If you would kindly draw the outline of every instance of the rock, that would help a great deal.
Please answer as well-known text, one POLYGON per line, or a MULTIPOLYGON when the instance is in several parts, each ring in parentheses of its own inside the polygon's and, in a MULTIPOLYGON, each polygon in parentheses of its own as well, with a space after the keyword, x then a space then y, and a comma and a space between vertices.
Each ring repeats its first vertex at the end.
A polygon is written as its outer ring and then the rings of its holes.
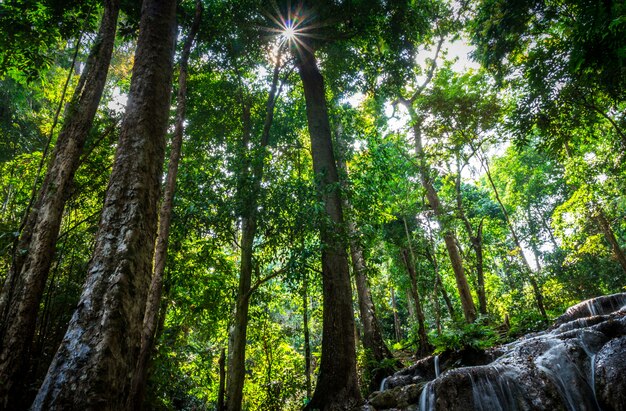
POLYGON ((598 353, 595 358, 595 389, 599 404, 603 410, 612 411, 626 411, 626 337, 622 337, 608 342, 598 353))
POLYGON ((549 331, 532 334, 493 350, 443 353, 438 360, 441 371, 439 378, 435 378, 435 357, 426 358, 388 378, 385 387, 390 388, 370 396, 370 404, 377 410, 471 410, 525 410, 626 411, 626 299, 626 292, 587 301, 570 308, 549 331))
POLYGON ((586 317, 606 315, 616 312, 626 305, 626 293, 619 293, 617 294, 603 296, 584 301, 569 308, 568 308, 564 314, 555 320, 555 326, 559 326, 570 321, 586 317))

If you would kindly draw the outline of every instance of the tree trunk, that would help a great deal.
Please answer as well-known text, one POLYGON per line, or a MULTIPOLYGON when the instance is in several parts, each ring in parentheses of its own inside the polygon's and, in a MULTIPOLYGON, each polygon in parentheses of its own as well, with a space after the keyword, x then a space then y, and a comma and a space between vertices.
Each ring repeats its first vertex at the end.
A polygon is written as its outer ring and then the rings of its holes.
POLYGON ((126 113, 122 125, 111 176, 104 203, 95 249, 90 262, 82 294, 63 341, 54 358, 33 405, 32 410, 49 410, 124 409, 131 389, 131 376, 138 358, 141 343, 142 325, 152 269, 152 261, 157 228, 157 210, 162 172, 171 88, 173 54, 176 28, 175 21, 176 1, 146 0, 143 4, 139 35, 126 113))
POLYGON ((457 209, 459 216, 463 223, 470 241, 471 246, 474 251, 476 258, 477 292, 479 303, 479 312, 483 315, 487 315, 487 304, 485 291, 483 253, 482 244, 482 231, 483 221, 481 220, 475 234, 475 232, 464 210, 461 191, 461 169, 460 160, 457 158, 457 173, 455 185, 456 195, 457 209))
POLYGON ((131 392, 129 398, 128 410, 139 410, 143 408, 143 402, 147 380, 150 357, 154 347, 160 302, 161 298, 172 216, 172 211, 178 170, 182 147, 186 109, 188 66, 188 61, 194 39, 199 27, 202 13, 202 4, 197 0, 194 19, 188 36, 184 43, 179 64, 179 72, 176 116, 174 133, 172 137, 170 156, 162 203, 160 208, 158 233, 155 250, 154 267, 143 322, 143 327, 139 357, 134 371, 131 392))
POLYGON ((69 195, 83 149, 101 98, 107 75, 114 42, 119 8, 119 0, 107 0, 98 34, 77 87, 70 103, 65 122, 59 136, 46 174, 34 208, 29 212, 24 229, 18 243, 17 258, 13 261, 0 296, 0 381, 5 381, 0 386, 0 408, 12 408, 25 399, 24 389, 29 351, 35 330, 37 314, 53 258, 66 200, 69 195))
MULTIPOLYGON (((376 316, 374 305, 367 279, 367 268, 363 250, 359 241, 359 232, 353 219, 346 216, 347 224, 347 233, 350 240, 349 244, 352 267, 355 278, 361 322, 363 329, 362 345, 367 350, 378 365, 386 359, 395 359, 384 341, 378 320, 376 316)), ((337 165, 343 176, 348 176, 348 170, 345 160, 346 150, 344 146, 345 142, 341 140, 341 130, 338 126, 336 140, 340 153, 337 160, 337 165)), ((381 380, 395 370, 382 368, 376 365, 380 372, 371 380, 377 389, 381 380)), ((343 208, 349 212, 351 205, 348 199, 344 197, 342 202, 343 208)), ((343 181, 341 186, 346 186, 347 181, 343 181)), ((401 368, 399 360, 396 365, 401 368)))
POLYGON ((306 270, 303 273, 303 317, 304 339, 305 363, 305 371, 307 399, 310 399, 312 395, 311 362, 310 333, 309 329, 308 310, 308 276, 306 270))
POLYGON ((333 151, 328 114, 326 104, 323 77, 319 71, 313 51, 307 47, 303 47, 298 50, 297 63, 304 90, 307 116, 314 170, 318 184, 318 192, 330 221, 320 222, 320 237, 322 244, 323 325, 322 344, 322 353, 317 385, 311 401, 307 406, 307 410, 318 408, 324 410, 348 408, 361 402, 356 370, 356 353, 354 335, 351 331, 354 327, 354 318, 352 308, 352 295, 348 261, 343 242, 343 212, 338 186, 339 180, 333 151))
POLYGON ((392 308, 394 320, 394 327, 396 342, 398 342, 401 340, 401 336, 400 323, 398 313, 396 300, 395 293, 393 288, 391 288, 391 298, 392 308))
POLYGON ((225 368, 226 364, 226 357, 225 350, 226 349, 222 348, 219 360, 219 381, 218 398, 217 411, 225 411, 225 394, 226 372, 225 368))
POLYGON ((626 274, 626 256, 624 252, 621 248, 619 244, 608 220, 604 212, 600 207, 596 207, 596 213, 595 217, 598 222, 601 229, 606 239, 610 244, 615 258, 619 263, 626 274))
POLYGON ((422 307, 421 299, 418 286, 417 275, 415 268, 415 255, 411 244, 411 240, 405 217, 403 218, 403 222, 407 241, 408 249, 402 250, 402 257, 409 276, 413 298, 415 305, 415 311, 418 323, 419 348, 417 352, 419 358, 428 355, 432 351, 432 347, 429 342, 426 330, 424 313, 422 307))
MULTIPOLYGON (((228 370, 227 394, 226 398, 228 411, 241 411, 245 376, 245 353, 249 304, 253 266, 253 244, 257 229, 257 207, 263 175, 263 165, 267 150, 277 94, 280 66, 280 57, 278 57, 274 68, 271 87, 266 105, 266 113, 259 148, 260 152, 253 157, 251 171, 249 165, 245 165, 238 187, 238 194, 244 207, 242 215, 241 259, 240 264, 239 286, 236 304, 235 321, 231 330, 228 370)), ((244 135, 242 147, 242 154, 248 145, 251 129, 249 106, 244 112, 244 135)))
POLYGON ((422 185, 426 192, 426 197, 438 221, 442 227, 444 240, 454 273, 461 302, 465 318, 468 323, 474 322, 476 318, 476 310, 464 270, 462 258, 456 244, 455 234, 447 225, 446 217, 437 192, 434 186, 430 175, 431 171, 426 163, 422 142, 421 129, 419 124, 419 120, 410 103, 406 102, 406 106, 410 113, 413 124, 416 152, 418 159, 420 178, 422 185))
POLYGON ((548 320, 547 314, 544 307, 543 300, 543 296, 540 288, 534 276, 533 271, 526 257, 523 252, 522 245, 509 217, 508 213, 502 202, 497 189, 491 175, 487 159, 483 157, 483 162, 488 180, 494 192, 494 195, 503 213, 506 222, 515 244, 519 252, 520 257, 526 270, 528 280, 531 285, 537 306, 543 319, 546 321, 548 320))

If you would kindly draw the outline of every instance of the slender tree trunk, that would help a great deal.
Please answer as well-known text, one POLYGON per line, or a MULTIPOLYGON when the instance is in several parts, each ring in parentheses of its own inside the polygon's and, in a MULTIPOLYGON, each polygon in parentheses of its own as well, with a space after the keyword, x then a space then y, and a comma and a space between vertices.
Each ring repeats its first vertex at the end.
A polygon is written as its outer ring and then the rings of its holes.
POLYGON ((305 361, 305 371, 306 385, 307 399, 310 399, 312 395, 311 362, 310 333, 309 329, 308 308, 308 276, 306 270, 303 273, 303 317, 304 339, 305 361))
POLYGON ((479 303, 479 312, 483 315, 487 315, 487 304, 485 291, 483 254, 482 243, 482 232, 483 220, 481 220, 477 229, 475 232, 465 212, 463 205, 461 189, 461 169, 460 160, 457 158, 457 173, 455 186, 456 192, 457 211, 463 223, 470 241, 471 246, 475 254, 476 258, 477 292, 479 303))
POLYGON ((403 218, 403 222, 407 241, 408 249, 402 250, 402 257, 410 279, 412 293, 415 306, 415 311, 418 323, 419 348, 417 354, 421 357, 427 355, 432 351, 432 347, 429 342, 426 330, 424 313, 422 307, 417 278, 417 274, 415 268, 415 255, 411 244, 411 240, 405 217, 403 218))
POLYGON ((159 311, 169 240, 174 196, 176 189, 176 182, 182 147, 186 109, 188 66, 188 61, 194 39, 199 28, 202 12, 202 4, 197 0, 194 19, 187 38, 184 42, 179 64, 179 71, 175 128, 172 138, 169 162, 162 203, 160 208, 158 233, 155 250, 154 267, 143 322, 143 329, 141 339, 141 348, 133 376, 131 392, 128 398, 128 410, 139 410, 143 408, 143 402, 148 374, 150 357, 153 351, 159 316, 159 311))
MULTIPOLYGON (((226 401, 228 411, 241 411, 245 376, 245 353, 249 303, 253 265, 253 244, 257 229, 257 207, 263 175, 263 166, 267 150, 277 94, 280 66, 280 56, 274 68, 271 86, 266 106, 266 114, 258 154, 253 156, 251 169, 246 164, 238 188, 238 195, 243 201, 244 207, 242 219, 241 257, 238 294, 236 303, 235 320, 230 338, 231 347, 229 351, 228 377, 226 401)), ((242 145, 243 149, 247 148, 251 128, 249 107, 244 114, 244 140, 242 145)))
MULTIPOLYGON (((355 278, 361 322, 363 329, 362 343, 364 348, 369 351, 375 361, 380 364, 386 359, 395 359, 385 343, 375 311, 375 307, 367 279, 367 268, 363 250, 359 241, 359 231, 354 221, 349 215, 351 205, 348 198, 344 197, 342 202, 343 208, 347 212, 346 221, 347 229, 352 267, 355 278)), ((340 173, 347 178, 348 171, 345 159, 347 151, 341 138, 342 131, 338 126, 336 140, 340 153, 337 159, 337 163, 340 173)), ((394 370, 388 369, 381 369, 379 375, 371 380, 377 389, 383 377, 394 370)), ((343 181, 341 186, 346 186, 347 181, 343 181)), ((402 366, 398 361, 397 367, 402 366)))
POLYGON ((438 336, 441 334, 441 308, 439 298, 438 296, 439 292, 439 282, 435 276, 435 280, 432 297, 435 308, 435 324, 438 336))
POLYGON ((338 187, 339 180, 333 151, 328 114, 326 104, 323 77, 319 71, 313 51, 307 47, 302 47, 298 52, 297 63, 304 90, 314 170, 318 183, 318 192, 324 204, 329 221, 321 222, 320 235, 322 245, 323 320, 322 353, 317 385, 312 399, 306 408, 326 410, 346 408, 357 405, 361 400, 356 371, 356 354, 354 334, 346 331, 354 329, 354 318, 352 308, 352 296, 348 260, 343 242, 343 211, 338 187))
POLYGON ((84 71, 70 103, 65 122, 59 136, 47 171, 35 205, 30 211, 16 251, 20 256, 13 261, 0 297, 0 382, 0 408, 5 409, 19 407, 26 396, 24 392, 29 350, 35 331, 37 314, 54 254, 64 208, 84 146, 100 101, 107 75, 114 42, 119 8, 119 0, 106 0, 101 24, 96 40, 88 58, 84 71))
POLYGON ((413 124, 416 152, 418 159, 420 178, 422 185, 426 192, 426 197, 437 219, 442 226, 444 241, 451 263, 454 272, 458 290, 465 318, 468 323, 474 322, 476 318, 476 310, 464 270, 462 258, 456 244, 456 240, 454 232, 447 226, 446 216, 430 176, 431 172, 426 162, 423 148, 420 121, 411 104, 405 100, 405 105, 410 113, 413 124))
POLYGON ((611 246, 615 259, 618 261, 625 273, 626 273, 626 256, 624 252, 621 248, 614 233, 608 220, 603 210, 598 206, 596 209, 596 213, 595 218, 598 222, 601 229, 606 239, 611 246))
POLYGON ((428 222, 429 230, 429 241, 431 249, 426 249, 426 255, 432 264, 435 275, 435 286, 441 290, 442 297, 443 297, 448 311, 451 319, 455 319, 455 311, 448 294, 444 286, 440 275, 438 261, 436 254, 435 242, 432 236, 432 231, 430 227, 430 222, 428 222))
MULTIPOLYGON (((596 219, 605 238, 611 247, 615 258, 619 263, 625 274, 626 272, 626 255, 619 245, 604 211, 598 203, 594 201, 591 212, 588 214, 591 219, 596 219)), ((567 141, 565 144, 565 150, 568 158, 572 159, 573 155, 572 150, 567 141)))
POLYGON ((504 205, 502 202, 497 189, 491 175, 487 159, 483 157, 483 162, 488 180, 503 214, 506 222, 515 244, 519 252, 520 257, 526 270, 528 280, 531 285, 537 306, 543 319, 546 321, 548 320, 547 314, 544 307, 543 300, 543 295, 534 275, 531 267, 525 255, 524 255, 521 242, 515 230, 504 205))
POLYGON ((121 131, 109 185, 107 191, 95 247, 88 269, 82 294, 63 341, 54 358, 31 410, 85 410, 89 409, 120 410, 125 408, 131 388, 131 377, 140 351, 143 319, 152 270, 152 261, 157 228, 157 209, 163 165, 171 88, 173 55, 176 27, 175 20, 176 2, 172 0, 147 0, 143 3, 139 35, 127 108, 121 131))
POLYGON ((217 411, 225 411, 225 395, 226 373, 226 357, 225 350, 226 349, 222 348, 218 364, 219 364, 219 379, 218 400, 217 411))
POLYGON ((398 314, 397 305, 394 289, 392 287, 391 290, 391 298, 392 308, 394 320, 394 325, 395 337, 397 343, 401 340, 401 336, 400 323, 398 314))

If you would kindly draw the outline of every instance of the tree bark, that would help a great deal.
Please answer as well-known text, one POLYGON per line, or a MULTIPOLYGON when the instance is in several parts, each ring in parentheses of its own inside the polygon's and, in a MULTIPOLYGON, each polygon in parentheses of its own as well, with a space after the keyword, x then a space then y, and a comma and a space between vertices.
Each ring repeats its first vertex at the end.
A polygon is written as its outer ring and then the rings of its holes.
POLYGON ((515 244, 519 252, 520 258, 526 270, 526 275, 533 291, 536 303, 541 315, 546 322, 548 319, 544 306, 543 301, 543 295, 539 286, 534 276, 533 271, 525 255, 524 255, 521 242, 514 228, 504 205, 502 202, 497 189, 491 175, 487 159, 483 157, 483 162, 488 180, 503 214, 506 222, 515 244))
POLYGON ((175 20, 176 2, 172 0, 146 0, 143 4, 139 35, 128 102, 105 200, 94 252, 90 261, 82 294, 63 341, 54 358, 33 405, 32 410, 84 410, 89 409, 124 410, 131 387, 131 377, 139 354, 145 305, 152 271, 152 261, 157 228, 157 210, 165 148, 165 136, 168 120, 175 35, 175 20))
POLYGON ((176 183, 182 147, 186 109, 188 66, 188 60, 194 40, 200 24, 203 9, 201 2, 197 0, 194 19, 188 35, 184 43, 179 64, 179 71, 175 128, 172 138, 169 162, 162 203, 160 208, 158 233, 155 250, 154 269, 150 285, 143 322, 143 326, 139 356, 132 379, 131 393, 128 398, 129 402, 127 408, 131 410, 143 410, 143 402, 148 375, 149 363, 154 346, 159 316, 159 311, 169 240, 174 196, 176 189, 176 183))
MULTIPOLYGON (((242 218, 242 228, 239 283, 235 313, 235 321, 231 329, 226 400, 228 411, 241 411, 245 376, 245 355, 249 302, 250 295, 252 291, 251 286, 253 266, 253 244, 257 229, 257 207, 263 175, 263 166, 267 151, 277 95, 280 67, 280 57, 278 57, 274 68, 271 86, 266 105, 266 111, 258 154, 253 156, 251 167, 246 163, 238 187, 238 195, 243 205, 242 218)), ((244 135, 242 147, 242 154, 247 148, 251 130, 249 106, 244 112, 244 135)))
POLYGON ((301 47, 298 51, 297 63, 304 90, 314 170, 318 184, 318 193, 324 205, 329 221, 321 222, 320 235, 322 246, 323 328, 322 339, 322 353, 317 385, 312 399, 306 408, 326 410, 348 408, 361 402, 356 370, 356 353, 354 335, 351 331, 354 327, 354 317, 352 309, 352 295, 348 262, 345 246, 342 241, 344 237, 342 204, 338 189, 339 181, 333 149, 324 89, 324 82, 312 50, 308 47, 301 47))
POLYGON ((35 332, 37 315, 52 262, 66 201, 69 195, 82 152, 103 92, 114 43, 119 9, 119 0, 106 0, 102 20, 97 37, 69 106, 63 127, 58 137, 54 151, 34 208, 30 212, 18 243, 17 254, 8 273, 0 298, 0 381, 5 381, 0 386, 0 407, 4 410, 19 406, 26 396, 24 379, 28 369, 29 349, 35 332))
POLYGON ((426 192, 426 197, 437 219, 442 227, 444 240, 454 273, 461 302, 465 318, 468 323, 474 322, 476 318, 476 310, 464 270, 463 261, 456 244, 456 238, 454 233, 451 229, 447 227, 446 217, 437 192, 431 179, 431 171, 426 163, 422 141, 421 128, 419 123, 419 119, 410 102, 402 100, 409 111, 413 129, 421 183, 426 192))

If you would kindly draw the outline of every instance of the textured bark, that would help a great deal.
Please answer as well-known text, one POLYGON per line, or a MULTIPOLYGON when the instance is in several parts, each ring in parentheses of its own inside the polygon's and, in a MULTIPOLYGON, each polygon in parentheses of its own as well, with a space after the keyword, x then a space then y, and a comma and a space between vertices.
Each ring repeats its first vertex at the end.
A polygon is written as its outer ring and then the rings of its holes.
POLYGON ((0 382, 0 409, 20 408, 26 396, 24 380, 28 367, 29 351, 36 327, 37 314, 54 255, 65 204, 70 192, 83 149, 101 98, 107 75, 114 42, 119 8, 119 0, 107 0, 98 34, 82 75, 68 108, 67 115, 34 207, 30 211, 18 243, 17 254, 10 269, 0 296, 0 382))
POLYGON ((409 111, 413 125, 413 129, 421 183, 426 192, 426 197, 437 219, 444 230, 443 237, 455 276, 455 278, 465 318, 468 323, 474 322, 476 318, 476 310, 464 270, 462 258, 456 244, 457 242, 454 232, 446 226, 446 217, 437 192, 434 186, 430 175, 431 171, 425 161, 425 155, 422 142, 421 129, 419 123, 419 119, 410 103, 405 100, 405 105, 409 111))
POLYGON ((131 386, 131 376, 138 357, 141 340, 142 324, 152 269, 152 259, 156 234, 157 210, 165 147, 165 135, 168 119, 175 34, 175 18, 176 2, 172 0, 147 0, 143 3, 139 35, 126 113, 122 125, 111 176, 104 203, 95 249, 88 267, 86 279, 82 294, 63 341, 54 358, 33 405, 32 410, 61 410, 124 409, 131 386))
POLYGON ((488 180, 503 214, 506 222, 515 244, 519 252, 520 258, 525 268, 527 278, 532 288, 536 303, 541 315, 546 322, 548 319, 544 306, 543 301, 543 295, 539 286, 534 276, 533 271, 523 251, 521 242, 505 208, 502 202, 497 189, 491 175, 489 166, 486 158, 484 158, 483 162, 488 180))
POLYGON ((338 186, 339 180, 332 145, 328 113, 326 105, 323 77, 319 71, 313 51, 307 47, 303 47, 298 50, 297 63, 304 90, 307 116, 314 170, 318 184, 318 191, 325 208, 329 221, 321 223, 320 236, 322 244, 323 329, 322 338, 322 353, 316 389, 307 409, 335 410, 348 408, 361 402, 361 395, 358 386, 356 367, 356 353, 354 335, 354 318, 352 308, 352 295, 348 261, 343 241, 343 212, 338 186))
POLYGON ((194 19, 187 37, 184 43, 179 63, 179 71, 175 128, 172 138, 169 162, 162 203, 160 208, 158 233, 155 250, 154 269, 149 290, 143 322, 143 329, 141 339, 141 348, 133 376, 131 391, 128 398, 128 410, 142 410, 150 358, 153 350, 159 317, 159 310, 168 248, 174 196, 176 189, 176 182, 183 141, 184 123, 186 112, 188 61, 192 46, 201 21, 202 9, 202 4, 197 0, 194 19))
MULTIPOLYGON (((252 160, 252 165, 246 165, 240 179, 237 193, 243 205, 242 220, 241 255, 238 292, 235 313, 235 320, 231 330, 227 390, 226 398, 228 411, 238 411, 242 409, 243 390, 245 375, 245 355, 249 302, 252 289, 253 253, 254 255, 253 245, 257 230, 257 208, 263 174, 263 165, 266 157, 277 94, 280 66, 278 57, 274 68, 271 86, 266 105, 264 125, 259 146, 260 152, 252 160)), ((249 108, 244 108, 244 136, 242 146, 242 154, 247 147, 249 142, 251 129, 249 108)))

